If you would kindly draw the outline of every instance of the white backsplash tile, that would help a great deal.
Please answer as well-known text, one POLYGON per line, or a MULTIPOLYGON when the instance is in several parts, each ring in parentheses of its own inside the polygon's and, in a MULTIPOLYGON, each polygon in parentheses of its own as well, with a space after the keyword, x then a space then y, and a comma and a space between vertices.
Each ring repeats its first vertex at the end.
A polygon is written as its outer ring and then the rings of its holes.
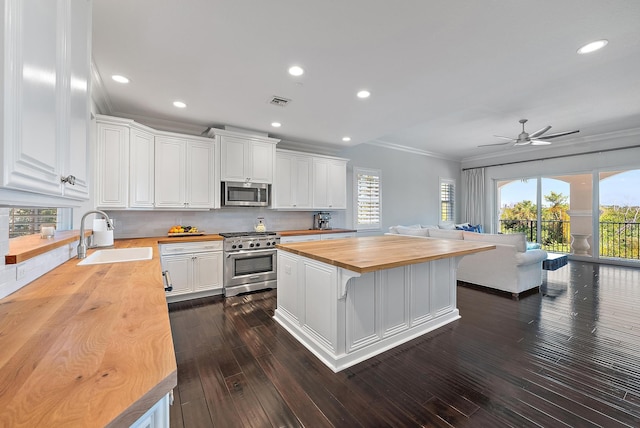
MULTIPOLYGON (((264 218, 264 222, 270 231, 309 229, 313 227, 313 216, 316 212, 277 211, 260 208, 225 208, 213 211, 107 211, 108 215, 115 220, 114 238, 127 238, 157 236, 165 235, 171 226, 177 224, 195 226, 207 233, 251 231, 258 217, 264 218)), ((332 216, 331 226, 335 228, 344 228, 346 223, 344 211, 331 212, 332 216)))

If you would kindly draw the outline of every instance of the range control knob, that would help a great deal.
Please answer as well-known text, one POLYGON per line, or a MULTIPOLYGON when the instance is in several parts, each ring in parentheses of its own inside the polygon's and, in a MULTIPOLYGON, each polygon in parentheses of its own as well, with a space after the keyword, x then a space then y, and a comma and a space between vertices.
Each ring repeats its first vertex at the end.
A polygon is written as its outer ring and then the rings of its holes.
POLYGON ((234 243, 232 246, 232 249, 236 249, 237 247, 234 243))
POLYGON ((270 246, 271 244, 272 243, 268 242, 267 241, 266 246, 270 246))
POLYGON ((243 247, 242 243, 241 245, 240 243, 238 246, 239 249, 242 249, 243 247))
POLYGON ((256 243, 255 247, 256 245, 256 247, 260 247, 260 243, 256 243))
POLYGON ((250 245, 250 248, 253 248, 254 246, 254 245, 252 242, 250 245))

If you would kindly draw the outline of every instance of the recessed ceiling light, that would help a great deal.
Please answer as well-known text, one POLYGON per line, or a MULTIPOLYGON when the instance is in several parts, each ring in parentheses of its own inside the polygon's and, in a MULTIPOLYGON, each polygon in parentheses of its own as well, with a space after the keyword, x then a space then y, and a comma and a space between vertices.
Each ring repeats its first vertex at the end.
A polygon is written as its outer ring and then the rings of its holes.
POLYGON ((173 104, 175 107, 180 108, 186 108, 187 105, 184 102, 180 101, 174 101, 173 104))
POLYGON ((282 126, 280 122, 273 122, 272 121, 271 126, 274 127, 278 128, 282 126))
POLYGON ((304 70, 302 67, 298 66, 291 66, 288 71, 290 75, 295 76, 301 76, 303 73, 304 75, 304 70))
POLYGON ((608 40, 604 39, 596 41, 587 44, 578 49, 577 52, 579 54, 585 54, 593 52, 598 50, 604 47, 608 44, 608 40))
POLYGON ((351 141, 351 138, 347 136, 346 136, 342 138, 342 141, 347 142, 351 141))
POLYGON ((112 79, 117 82, 120 83, 124 84, 129 83, 130 80, 126 77, 121 75, 112 75, 112 79))
POLYGON ((362 98, 367 98, 371 95, 369 91, 365 90, 362 90, 357 93, 357 97, 362 98))

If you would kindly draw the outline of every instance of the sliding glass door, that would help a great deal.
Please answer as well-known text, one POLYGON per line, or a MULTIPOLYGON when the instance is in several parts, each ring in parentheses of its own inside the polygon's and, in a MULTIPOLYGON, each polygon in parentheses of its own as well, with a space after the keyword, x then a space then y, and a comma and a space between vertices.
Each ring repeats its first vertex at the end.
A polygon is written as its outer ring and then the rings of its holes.
POLYGON ((533 177, 511 180, 502 180, 497 182, 499 207, 498 216, 498 233, 525 233, 527 241, 539 243, 543 249, 551 252, 564 253, 571 253, 572 229, 581 236, 590 235, 592 180, 591 174, 574 174, 553 176, 533 177))
POLYGON ((605 258, 623 260, 640 260, 639 244, 640 240, 640 169, 630 170, 609 171, 599 172, 599 209, 600 213, 598 226, 599 240, 599 251, 600 257, 605 258))
POLYGON ((551 252, 568 253, 579 256, 609 259, 615 261, 640 261, 640 169, 621 169, 587 173, 519 178, 497 181, 497 229, 499 233, 525 233, 527 241, 539 243, 543 249, 551 252))

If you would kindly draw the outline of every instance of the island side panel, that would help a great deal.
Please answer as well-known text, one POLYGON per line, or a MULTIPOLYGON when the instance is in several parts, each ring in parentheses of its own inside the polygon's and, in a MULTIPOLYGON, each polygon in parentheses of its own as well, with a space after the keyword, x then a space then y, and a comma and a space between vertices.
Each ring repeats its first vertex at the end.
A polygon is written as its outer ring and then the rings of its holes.
POLYGON ((278 305, 273 318, 328 367, 337 372, 445 325, 460 318, 456 305, 456 267, 460 257, 446 258, 353 276, 352 272, 305 257, 279 250, 278 261, 278 305))

